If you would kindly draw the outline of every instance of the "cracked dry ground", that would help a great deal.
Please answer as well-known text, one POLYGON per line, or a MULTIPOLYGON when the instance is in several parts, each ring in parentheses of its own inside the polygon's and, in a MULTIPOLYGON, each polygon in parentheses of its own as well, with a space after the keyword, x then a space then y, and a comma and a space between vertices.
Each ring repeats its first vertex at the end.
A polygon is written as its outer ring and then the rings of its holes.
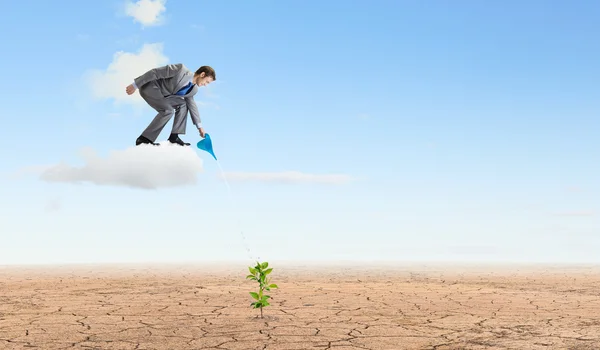
POLYGON ((600 349, 600 274, 592 268, 566 269, 535 268, 474 270, 455 268, 398 267, 376 268, 323 267, 307 272, 305 268, 272 264, 275 269, 271 277, 281 288, 272 292, 272 305, 265 309, 265 319, 256 318, 260 311, 249 308, 251 291, 256 283, 245 279, 246 265, 218 269, 210 265, 162 268, 146 267, 67 267, 48 269, 0 268, 0 349, 218 349, 225 350, 248 349, 284 350, 291 349, 347 350, 354 349, 600 349))

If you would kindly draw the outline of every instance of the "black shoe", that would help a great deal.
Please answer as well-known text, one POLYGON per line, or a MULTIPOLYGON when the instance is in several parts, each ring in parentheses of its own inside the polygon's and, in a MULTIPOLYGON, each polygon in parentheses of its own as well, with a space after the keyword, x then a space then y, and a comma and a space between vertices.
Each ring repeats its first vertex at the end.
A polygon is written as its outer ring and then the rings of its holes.
POLYGON ((141 144, 151 144, 157 146, 160 144, 156 143, 153 142, 147 138, 143 136, 139 136, 136 141, 136 146, 140 145, 141 144))
POLYGON ((177 134, 173 134, 168 138, 169 142, 179 144, 177 145, 186 146, 190 146, 190 143, 187 143, 181 140, 177 134))

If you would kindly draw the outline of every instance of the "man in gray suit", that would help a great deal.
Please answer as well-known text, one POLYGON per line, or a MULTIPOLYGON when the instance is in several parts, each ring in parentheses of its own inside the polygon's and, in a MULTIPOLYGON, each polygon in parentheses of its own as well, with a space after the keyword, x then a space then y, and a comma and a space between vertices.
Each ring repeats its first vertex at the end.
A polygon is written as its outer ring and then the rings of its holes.
POLYGON ((169 142, 189 146, 191 143, 185 143, 179 138, 179 134, 185 134, 188 112, 190 113, 192 121, 197 128, 202 138, 205 134, 201 122, 197 106, 194 100, 194 96, 197 92, 199 86, 206 86, 216 79, 215 70, 209 66, 202 66, 194 74, 182 64, 171 64, 153 69, 134 79, 133 83, 126 87, 126 94, 131 95, 138 89, 141 96, 150 106, 158 112, 152 121, 136 141, 136 145, 145 144, 158 145, 155 141, 168 121, 175 115, 169 142))

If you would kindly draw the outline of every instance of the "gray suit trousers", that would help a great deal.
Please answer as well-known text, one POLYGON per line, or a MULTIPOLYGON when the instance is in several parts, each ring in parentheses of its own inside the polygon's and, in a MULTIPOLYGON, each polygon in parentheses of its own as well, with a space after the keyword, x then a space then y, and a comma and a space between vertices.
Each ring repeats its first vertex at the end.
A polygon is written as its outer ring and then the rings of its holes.
POLYGON ((158 137, 167 123, 174 114, 175 116, 171 133, 176 134, 185 134, 186 128, 188 108, 185 100, 183 96, 172 95, 164 97, 156 81, 151 81, 140 88, 139 92, 142 98, 154 109, 158 112, 157 114, 141 135, 154 142, 158 137))

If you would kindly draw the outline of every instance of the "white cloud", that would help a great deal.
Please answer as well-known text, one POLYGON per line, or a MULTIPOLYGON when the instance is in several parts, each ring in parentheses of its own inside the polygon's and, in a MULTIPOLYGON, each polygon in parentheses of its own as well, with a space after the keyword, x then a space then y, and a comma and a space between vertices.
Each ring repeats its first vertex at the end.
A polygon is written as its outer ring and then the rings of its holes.
POLYGON ((223 177, 229 180, 236 181, 252 181, 267 182, 290 183, 317 183, 338 185, 341 184, 345 184, 353 180, 350 176, 343 174, 330 174, 326 175, 310 174, 294 171, 287 171, 285 172, 266 172, 260 173, 238 172, 228 172, 223 174, 223 177))
POLYGON ((113 99, 117 102, 123 102, 143 105, 145 102, 140 96, 138 91, 132 95, 126 95, 125 88, 137 77, 151 69, 168 64, 168 58, 163 53, 163 43, 153 43, 151 44, 146 44, 136 53, 132 53, 120 51, 113 55, 113 60, 109 65, 106 70, 91 70, 86 73, 85 78, 90 85, 93 96, 100 99, 113 99))
POLYGON ((193 185, 197 183, 197 175, 203 171, 203 164, 201 159, 192 147, 183 147, 166 142, 158 146, 146 145, 134 146, 124 150, 113 151, 106 157, 98 157, 92 149, 85 149, 81 154, 85 164, 81 167, 76 167, 63 163, 57 164, 47 168, 41 174, 41 179, 50 182, 80 183, 85 182, 101 185, 120 186, 147 189, 152 189, 193 185))
POLYGON ((134 3, 133 1, 127 0, 125 4, 125 13, 144 26, 156 26, 164 23, 164 18, 161 14, 166 11, 166 0, 140 0, 134 3))
POLYGON ((48 166, 40 165, 36 165, 34 166, 28 166, 22 167, 18 169, 7 174, 10 179, 12 180, 21 179, 27 177, 31 175, 38 175, 50 167, 48 166))

